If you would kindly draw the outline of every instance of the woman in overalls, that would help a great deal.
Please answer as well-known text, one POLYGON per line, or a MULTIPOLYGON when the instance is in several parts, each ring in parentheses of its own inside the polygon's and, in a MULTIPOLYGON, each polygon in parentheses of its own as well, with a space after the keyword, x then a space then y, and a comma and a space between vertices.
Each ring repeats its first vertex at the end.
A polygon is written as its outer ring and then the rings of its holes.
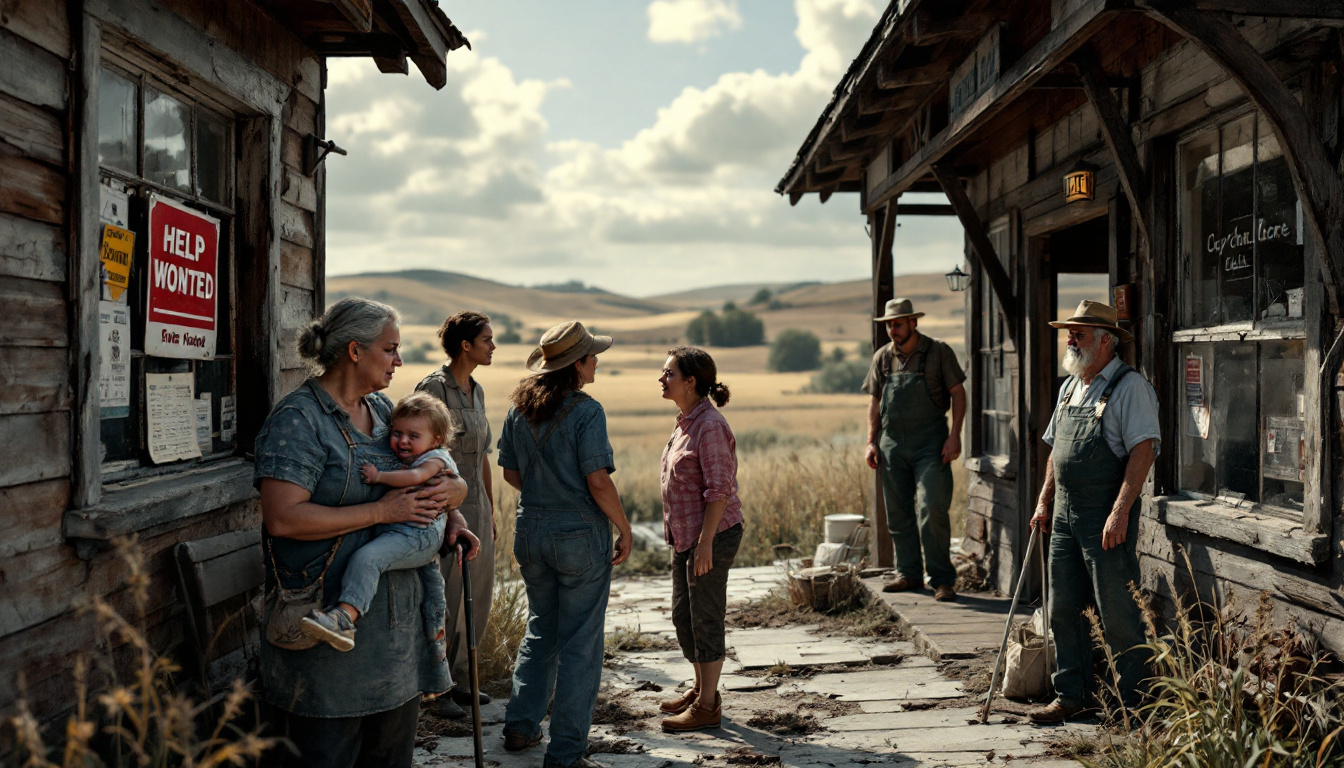
MULTIPOLYGON (((489 317, 479 312, 462 311, 447 318, 438 332, 449 362, 423 379, 415 389, 437 396, 449 409, 450 425, 447 447, 467 483, 468 494, 460 509, 471 531, 487 545, 469 565, 472 591, 474 625, 478 640, 484 633, 491 609, 494 583, 494 527, 492 474, 489 458, 491 431, 486 415, 483 389, 471 375, 478 366, 491 365, 495 344, 489 317)), ((462 684, 467 680, 465 618, 457 608, 462 602, 462 580, 455 553, 449 551, 441 561, 449 610, 448 643, 457 655, 449 659, 456 684, 451 696, 438 698, 434 712, 439 716, 453 718, 466 717, 464 707, 471 706, 470 691, 462 684)), ((480 693, 481 704, 489 703, 490 696, 480 693)))

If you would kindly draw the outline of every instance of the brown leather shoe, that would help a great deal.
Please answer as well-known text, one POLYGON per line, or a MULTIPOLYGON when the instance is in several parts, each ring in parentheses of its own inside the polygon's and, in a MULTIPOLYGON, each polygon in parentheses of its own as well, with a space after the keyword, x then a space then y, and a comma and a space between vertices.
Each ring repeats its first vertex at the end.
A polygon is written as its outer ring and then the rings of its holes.
POLYGON ((902 576, 898 576, 896 579, 883 585, 882 592, 900 592, 921 590, 925 587, 923 581, 902 576))
POLYGON ((505 730, 503 734, 504 736, 504 747, 507 751, 514 752, 521 751, 536 746, 541 743, 542 737, 540 734, 530 737, 515 731, 505 730))
POLYGON ((661 703, 659 708, 661 712, 671 715, 681 714, 694 703, 699 693, 698 688, 690 688, 680 696, 666 700, 661 703))
POLYGON ((1049 704, 1030 711, 1027 716, 1034 724, 1056 724, 1090 714, 1091 710, 1083 705, 1069 704, 1058 698, 1049 704))
POLYGON ((712 728, 717 728, 721 726, 721 698, 718 692, 715 692, 713 709, 703 709, 698 701, 678 715, 666 718, 662 722, 662 729, 666 732, 682 732, 712 728))
POLYGON ((957 594, 953 586, 949 585, 943 585, 935 588, 934 599, 941 602, 954 602, 957 598, 957 594))

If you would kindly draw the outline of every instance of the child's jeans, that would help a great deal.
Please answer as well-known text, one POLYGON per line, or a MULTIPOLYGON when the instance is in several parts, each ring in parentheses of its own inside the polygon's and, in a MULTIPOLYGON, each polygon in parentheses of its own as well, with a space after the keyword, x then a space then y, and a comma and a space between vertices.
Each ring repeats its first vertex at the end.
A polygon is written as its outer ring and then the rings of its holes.
MULTIPOLYGON (((444 536, 448 515, 440 515, 433 524, 423 527, 408 523, 378 525, 376 537, 354 553, 344 573, 340 601, 355 607, 362 616, 368 609, 383 571, 416 568, 423 583, 425 596, 422 608, 427 632, 434 636, 429 639, 442 646, 446 619, 445 583, 435 558, 444 536)), ((440 648, 440 656, 445 655, 445 649, 440 648)))

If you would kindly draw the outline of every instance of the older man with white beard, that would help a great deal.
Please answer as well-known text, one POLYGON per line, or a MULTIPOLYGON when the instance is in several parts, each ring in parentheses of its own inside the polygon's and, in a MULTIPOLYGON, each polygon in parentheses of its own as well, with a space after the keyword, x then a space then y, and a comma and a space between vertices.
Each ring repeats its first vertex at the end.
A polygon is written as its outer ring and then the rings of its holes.
POLYGON ((1082 301, 1073 318, 1049 324, 1068 331, 1068 347, 1063 364, 1070 377, 1061 389, 1057 405, 1043 438, 1052 448, 1044 483, 1031 526, 1052 533, 1049 548, 1050 581, 1053 592, 1048 619, 1057 645, 1058 668, 1053 677, 1056 700, 1028 714, 1037 724, 1062 722, 1086 712, 1096 685, 1091 671, 1092 641, 1082 614, 1087 605, 1096 605, 1107 644, 1116 659, 1119 695, 1127 708, 1138 704, 1140 682, 1147 677, 1148 652, 1138 646, 1144 643, 1142 617, 1128 586, 1141 580, 1136 550, 1140 492, 1159 447, 1158 397, 1149 381, 1119 358, 1117 346, 1133 337, 1118 325, 1116 309, 1098 302, 1082 301))

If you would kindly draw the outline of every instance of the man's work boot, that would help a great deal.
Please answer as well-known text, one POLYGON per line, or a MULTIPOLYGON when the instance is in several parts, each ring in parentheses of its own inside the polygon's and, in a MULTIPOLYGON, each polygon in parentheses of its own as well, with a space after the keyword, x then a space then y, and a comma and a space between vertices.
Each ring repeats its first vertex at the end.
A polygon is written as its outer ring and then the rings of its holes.
POLYGON ((924 589, 924 584, 922 580, 909 578, 904 576, 898 576, 892 581, 885 583, 882 587, 882 592, 895 592, 916 591, 924 589))
POLYGON ((1061 699, 1057 698, 1049 704, 1035 709, 1028 713, 1029 720, 1037 724, 1058 724, 1090 714, 1092 710, 1081 704, 1074 704, 1066 703, 1061 699))
POLYGON ((957 594, 953 586, 949 585, 943 585, 935 588, 934 600, 942 602, 954 602, 957 598, 957 594))

